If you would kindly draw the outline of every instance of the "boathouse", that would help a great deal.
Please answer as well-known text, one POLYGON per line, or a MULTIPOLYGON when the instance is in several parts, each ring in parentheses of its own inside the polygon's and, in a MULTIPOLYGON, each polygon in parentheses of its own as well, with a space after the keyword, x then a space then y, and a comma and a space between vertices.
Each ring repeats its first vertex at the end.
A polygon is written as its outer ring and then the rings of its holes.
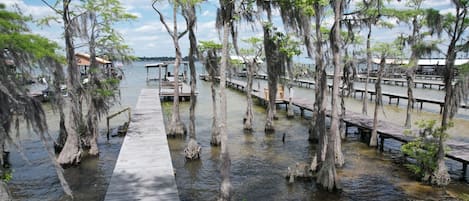
MULTIPOLYGON (((91 63, 90 56, 89 54, 81 53, 76 53, 75 56, 75 60, 76 58, 77 65, 80 69, 80 72, 82 76, 87 76, 89 72, 89 68, 91 63)), ((116 76, 117 74, 116 70, 114 67, 112 62, 108 60, 98 57, 96 57, 96 61, 97 61, 99 66, 107 76, 116 76)))

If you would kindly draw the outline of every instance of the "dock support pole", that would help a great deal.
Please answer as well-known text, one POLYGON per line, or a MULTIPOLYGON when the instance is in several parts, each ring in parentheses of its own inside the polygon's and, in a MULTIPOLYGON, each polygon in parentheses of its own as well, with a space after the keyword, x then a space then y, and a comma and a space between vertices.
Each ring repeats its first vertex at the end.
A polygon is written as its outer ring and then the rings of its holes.
POLYGON ((384 151, 384 140, 385 138, 381 136, 380 137, 380 148, 379 148, 381 153, 382 152, 384 151))
POLYGON ((463 169, 462 176, 462 180, 467 181, 466 177, 467 171, 467 163, 463 163, 463 169))

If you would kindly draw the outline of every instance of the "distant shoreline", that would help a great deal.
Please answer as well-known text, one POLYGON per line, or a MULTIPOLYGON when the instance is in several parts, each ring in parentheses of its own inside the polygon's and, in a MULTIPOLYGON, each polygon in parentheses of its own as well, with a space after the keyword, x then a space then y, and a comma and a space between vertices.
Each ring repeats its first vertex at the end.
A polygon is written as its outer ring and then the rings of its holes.
MULTIPOLYGON (((143 56, 145 57, 136 57, 138 58, 137 61, 170 61, 175 60, 175 57, 164 56, 162 57, 147 57, 143 56)), ((188 61, 188 56, 186 56, 181 59, 184 61, 188 61)), ((196 61, 199 61, 197 60, 199 59, 195 58, 196 61)))

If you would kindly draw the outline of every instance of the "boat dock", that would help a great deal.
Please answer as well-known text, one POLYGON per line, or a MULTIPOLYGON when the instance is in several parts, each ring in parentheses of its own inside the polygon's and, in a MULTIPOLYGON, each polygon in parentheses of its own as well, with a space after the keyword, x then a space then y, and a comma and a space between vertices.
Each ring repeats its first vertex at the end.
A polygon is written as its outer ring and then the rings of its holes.
MULTIPOLYGON (((385 121, 379 121, 377 131, 379 138, 379 148, 382 152, 384 148, 385 139, 393 139, 403 143, 406 143, 415 140, 416 137, 409 135, 404 135, 408 131, 404 127, 385 121)), ((467 173, 467 166, 469 162, 469 143, 451 140, 447 140, 446 145, 451 149, 446 154, 447 158, 454 160, 462 164, 462 178, 467 181, 466 177, 467 173)), ((356 127, 363 133, 370 134, 373 126, 373 118, 362 114, 347 111, 342 120, 346 123, 346 128, 351 127, 356 127)), ((302 115, 304 114, 304 110, 313 112, 313 101, 299 98, 292 99, 292 104, 300 109, 302 115)), ((232 79, 226 81, 228 86, 243 91, 245 90, 246 82, 238 80, 232 79)), ((264 99, 260 101, 266 101, 264 96, 258 96, 259 92, 253 92, 252 94, 259 99, 264 99)), ((288 104, 290 100, 284 99, 282 101, 278 101, 277 104, 288 104)))
MULTIPOLYGON (((436 86, 438 90, 440 90, 444 89, 445 85, 443 81, 439 80, 417 80, 416 78, 413 82, 414 84, 414 88, 418 88, 416 87, 420 85, 423 88, 427 88, 433 89, 433 86, 436 86)), ((406 86, 407 84, 407 79, 399 78, 382 78, 383 85, 384 84, 402 86, 406 86)), ((358 75, 357 80, 362 82, 366 82, 366 76, 359 76, 358 75)), ((376 82, 377 78, 378 77, 368 77, 369 82, 376 82)))
POLYGON ((157 89, 142 89, 135 109, 133 113, 131 122, 121 148, 115 167, 113 171, 111 180, 106 193, 105 201, 151 200, 179 200, 178 192, 167 139, 160 100, 157 89))
MULTIPOLYGON (((166 100, 172 100, 174 97, 174 81, 163 81, 165 82, 160 82, 159 95, 163 101, 166 100)), ((183 82, 179 82, 178 86, 179 88, 179 100, 182 101, 189 101, 190 99, 191 94, 191 90, 189 85, 183 82)), ((196 96, 198 94, 197 90, 196 92, 196 96)))
MULTIPOLYGON (((416 103, 420 105, 420 109, 424 108, 423 107, 423 103, 427 103, 439 105, 440 107, 440 112, 441 114, 444 104, 444 100, 440 99, 433 99, 431 98, 414 96, 414 103, 416 103)), ((400 99, 408 99, 408 96, 405 94, 401 94, 383 91, 382 92, 382 96, 387 96, 389 100, 389 104, 391 104, 392 100, 396 100, 396 105, 399 105, 400 101, 400 99)), ((305 87, 310 88, 315 85, 315 81, 306 79, 295 79, 294 82, 300 87, 305 87)), ((363 94, 365 93, 365 89, 364 88, 354 87, 353 92, 355 99, 356 97, 356 93, 360 93, 361 94, 361 98, 363 98, 363 94)), ((368 89, 368 93, 370 97, 370 100, 372 100, 373 96, 377 96, 375 90, 368 89)), ((461 108, 469 109, 469 106, 463 103, 462 103, 460 107, 461 108)), ((328 89, 332 89, 333 85, 330 83, 328 83, 328 89)), ((439 81, 434 81, 428 80, 431 82, 437 82, 439 81)))

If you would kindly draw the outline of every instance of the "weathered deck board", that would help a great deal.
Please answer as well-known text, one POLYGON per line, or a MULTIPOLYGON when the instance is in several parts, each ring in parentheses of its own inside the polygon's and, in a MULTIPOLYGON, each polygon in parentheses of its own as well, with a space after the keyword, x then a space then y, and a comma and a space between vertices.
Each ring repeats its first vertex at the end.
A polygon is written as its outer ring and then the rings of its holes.
POLYGON ((161 105, 158 93, 158 89, 142 89, 126 136, 123 143, 112 175, 111 181, 108 187, 105 199, 106 201, 153 200, 179 200, 178 192, 175 180, 174 173, 165 130, 161 105))

